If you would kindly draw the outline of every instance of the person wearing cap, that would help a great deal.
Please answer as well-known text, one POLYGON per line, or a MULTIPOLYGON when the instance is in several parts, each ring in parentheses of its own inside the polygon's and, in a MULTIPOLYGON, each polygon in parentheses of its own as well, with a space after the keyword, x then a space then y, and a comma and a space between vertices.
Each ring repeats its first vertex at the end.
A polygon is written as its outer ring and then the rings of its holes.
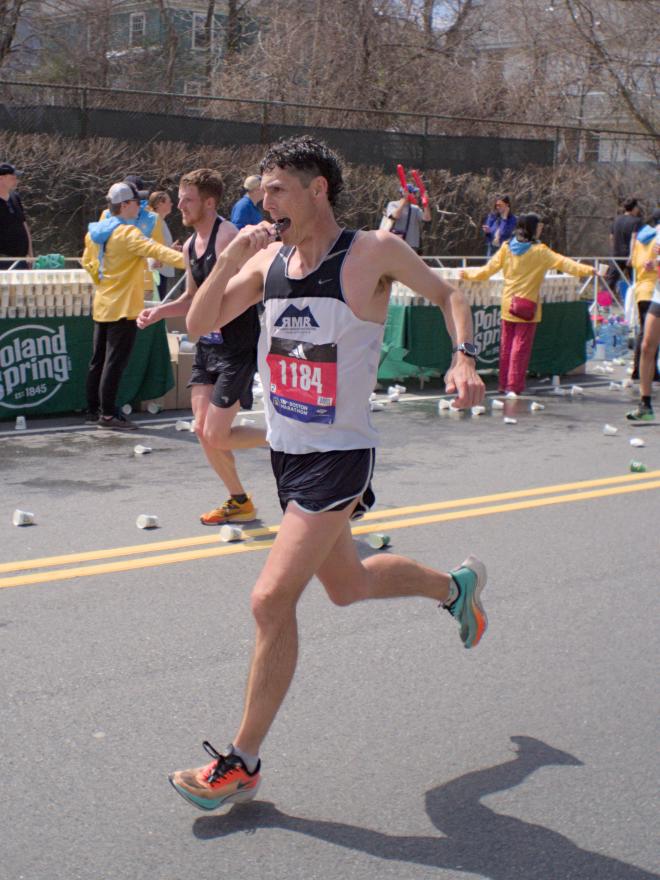
POLYGON ((401 198, 397 201, 390 201, 386 208, 381 228, 387 228, 394 234, 402 238, 417 254, 421 253, 421 241, 422 223, 431 221, 431 210, 428 201, 421 209, 413 200, 419 196, 419 189, 412 184, 408 184, 406 190, 400 187, 401 198))
POLYGON ((134 224, 140 209, 140 193, 130 183, 120 182, 112 185, 107 194, 108 216, 97 222, 89 224, 82 264, 96 282, 96 289, 93 304, 94 340, 86 387, 88 410, 87 420, 97 422, 98 427, 119 430, 132 430, 135 426, 116 411, 116 399, 119 383, 133 348, 137 331, 136 319, 144 305, 144 264, 148 257, 183 270, 185 261, 181 253, 147 238, 134 224))
POLYGON ((18 178, 23 173, 10 163, 0 163, 0 256, 15 258, 10 260, 0 260, 0 269, 8 269, 12 266, 18 269, 29 269, 27 262, 23 261, 14 266, 17 258, 33 258, 32 241, 30 231, 25 216, 22 201, 17 191, 18 178))
POLYGON ((231 221, 234 225, 239 230, 248 225, 257 225, 263 218, 262 212, 257 205, 263 200, 263 191, 261 187, 261 177, 257 175, 251 175, 246 178, 243 184, 244 194, 235 204, 231 213, 231 221))

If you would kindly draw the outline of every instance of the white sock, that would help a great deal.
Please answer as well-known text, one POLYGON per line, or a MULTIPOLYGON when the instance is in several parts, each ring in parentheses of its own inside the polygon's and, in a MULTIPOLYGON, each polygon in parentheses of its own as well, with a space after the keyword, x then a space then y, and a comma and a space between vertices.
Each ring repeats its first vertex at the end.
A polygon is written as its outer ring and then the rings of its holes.
POLYGON ((259 758, 258 755, 252 755, 244 752, 232 744, 231 749, 232 753, 240 757, 250 774, 254 773, 259 762, 259 758))

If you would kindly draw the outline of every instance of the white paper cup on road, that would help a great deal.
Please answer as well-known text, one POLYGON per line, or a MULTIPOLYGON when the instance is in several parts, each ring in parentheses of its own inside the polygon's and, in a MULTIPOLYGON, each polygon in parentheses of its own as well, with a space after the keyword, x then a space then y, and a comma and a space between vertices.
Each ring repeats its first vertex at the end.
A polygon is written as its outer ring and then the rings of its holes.
POLYGON ((643 447, 645 446, 645 442, 642 438, 634 437, 629 440, 631 446, 636 447, 643 447))
POLYGON ((372 549, 382 549, 390 545, 390 536, 383 533, 375 533, 368 535, 367 542, 372 549))
POLYGON ((385 409, 385 405, 378 401, 370 401, 370 411, 374 412, 381 411, 385 409))
POLYGON ((175 423, 175 431, 186 431, 190 432, 194 431, 194 423, 186 420, 177 420, 175 423))
POLYGON ((451 401, 442 397, 438 402, 438 410, 440 411, 449 410, 451 406, 451 401))
POLYGON ((476 405, 471 408, 471 412, 473 416, 478 416, 485 413, 486 409, 485 406, 480 405, 476 405))
POLYGON ((152 515, 142 514, 137 517, 136 524, 139 529, 155 529, 160 527, 159 519, 158 516, 152 515))
POLYGON ((499 410, 504 408, 504 404, 503 401, 497 399, 493 399, 491 405, 494 410, 496 409, 499 410))
POLYGON ((541 411, 545 409, 544 405, 536 401, 532 401, 530 405, 530 411, 534 412, 537 411, 541 411))
POLYGON ((19 431, 26 430, 27 425, 26 424, 26 420, 25 416, 17 416, 15 424, 15 430, 19 431))
POLYGON ((122 405, 121 410, 122 414, 126 416, 130 415, 132 412, 132 407, 129 403, 122 405))
POLYGON ((225 524, 220 528, 219 533, 220 542, 221 541, 226 543, 233 542, 243 541, 243 530, 238 526, 229 524, 225 524))
POLYGON ((571 396, 583 396, 584 394, 584 390, 581 386, 577 385, 573 385, 571 388, 570 392, 571 396))
POLYGON ((13 526, 25 526, 34 524, 35 520, 35 516, 34 513, 18 509, 16 509, 13 514, 12 519, 13 526))
POLYGON ((603 434, 607 436, 613 436, 617 434, 618 430, 616 427, 609 424, 605 424, 603 428, 603 434))
POLYGON ((141 445, 136 445, 134 448, 134 453, 137 455, 143 455, 152 453, 152 449, 153 448, 141 445))
POLYGON ((162 410, 162 405, 153 401, 152 401, 147 404, 147 411, 151 414, 159 414, 162 410))
POLYGON ((392 387, 400 394, 404 394, 407 392, 407 388, 404 386, 397 384, 396 384, 392 387))
POLYGON ((517 424, 517 419, 510 417, 504 417, 503 420, 504 424, 517 424))
POLYGON ((398 402, 400 398, 399 394, 396 390, 392 389, 393 390, 388 390, 388 400, 391 402, 398 402))

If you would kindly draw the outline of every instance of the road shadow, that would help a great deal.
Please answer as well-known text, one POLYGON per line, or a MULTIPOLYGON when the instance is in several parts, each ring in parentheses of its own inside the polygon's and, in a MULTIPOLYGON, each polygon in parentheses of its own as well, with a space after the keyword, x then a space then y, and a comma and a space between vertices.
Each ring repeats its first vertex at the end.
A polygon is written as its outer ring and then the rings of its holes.
POLYGON ((583 766, 579 760, 536 739, 524 736, 513 736, 518 751, 512 760, 466 774, 428 791, 425 797, 426 810, 430 820, 441 834, 436 836, 398 836, 343 823, 323 821, 288 815, 269 802, 257 802, 232 809, 226 814, 199 818, 194 822, 193 833, 199 839, 206 840, 225 837, 238 833, 251 833, 260 828, 276 828, 304 835, 382 859, 476 874, 492 880, 656 880, 659 876, 616 859, 583 849, 561 834, 542 826, 498 813, 479 802, 489 794, 514 788, 539 768, 549 766, 583 766))

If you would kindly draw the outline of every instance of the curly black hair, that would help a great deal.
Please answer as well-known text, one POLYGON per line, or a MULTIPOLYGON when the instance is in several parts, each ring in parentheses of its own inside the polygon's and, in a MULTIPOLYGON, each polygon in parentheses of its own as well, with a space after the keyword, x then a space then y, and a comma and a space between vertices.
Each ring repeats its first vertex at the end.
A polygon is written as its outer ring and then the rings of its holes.
POLYGON ((328 181, 328 199, 332 207, 336 205, 337 198, 343 189, 343 180, 341 162, 338 156, 323 142, 315 139, 307 135, 282 139, 269 147, 260 165, 260 174, 273 170, 277 167, 301 172, 310 179, 320 175, 328 181))

